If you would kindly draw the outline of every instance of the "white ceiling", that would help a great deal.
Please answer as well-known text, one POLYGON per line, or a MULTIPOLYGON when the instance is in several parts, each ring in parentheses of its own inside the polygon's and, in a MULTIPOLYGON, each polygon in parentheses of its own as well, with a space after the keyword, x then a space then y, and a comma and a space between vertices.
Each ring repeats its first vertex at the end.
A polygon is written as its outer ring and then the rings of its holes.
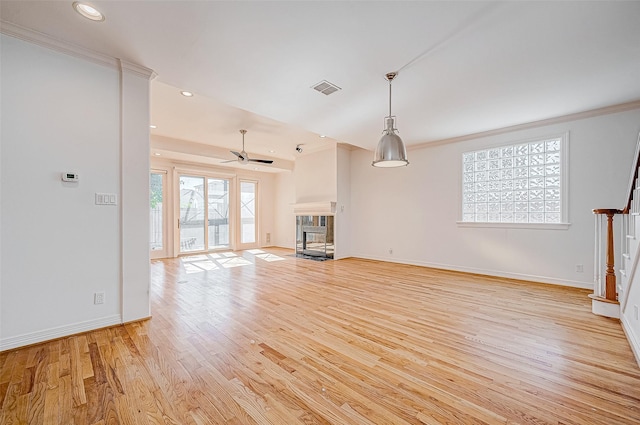
POLYGON ((380 136, 388 106, 387 71, 401 71, 393 84, 393 110, 401 136, 408 146, 416 145, 633 101, 640 100, 640 2, 557 2, 347 1, 252 2, 238 1, 90 1, 107 16, 105 21, 97 24, 75 14, 69 1, 1 1, 0 12, 2 20, 153 69, 159 75, 152 85, 152 122, 158 126, 151 134, 238 150, 241 146, 240 128, 247 128, 247 151, 255 155, 293 160, 298 142, 316 150, 325 143, 343 142, 373 151, 380 136), (327 97, 310 88, 324 79, 343 89, 327 97), (197 95, 189 99, 179 96, 178 89, 193 91, 197 95), (319 139, 321 133, 331 139, 319 139))

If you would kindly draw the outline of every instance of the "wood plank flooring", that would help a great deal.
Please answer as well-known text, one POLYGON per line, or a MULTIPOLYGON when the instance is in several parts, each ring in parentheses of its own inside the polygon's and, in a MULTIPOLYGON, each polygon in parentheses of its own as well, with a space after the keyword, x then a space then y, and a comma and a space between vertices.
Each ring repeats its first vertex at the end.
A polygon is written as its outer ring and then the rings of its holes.
POLYGON ((152 262, 152 319, 0 353, 0 424, 110 425, 115 424, 277 424, 543 424, 608 425, 640 423, 640 372, 618 321, 591 315, 588 291, 357 259, 319 262, 292 257, 290 250, 270 250, 166 260, 152 262))

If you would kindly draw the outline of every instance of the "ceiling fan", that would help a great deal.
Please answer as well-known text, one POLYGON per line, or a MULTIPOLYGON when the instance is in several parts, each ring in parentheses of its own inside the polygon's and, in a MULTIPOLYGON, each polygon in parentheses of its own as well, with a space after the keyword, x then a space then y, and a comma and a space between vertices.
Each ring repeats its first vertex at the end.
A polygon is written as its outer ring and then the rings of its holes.
MULTIPOLYGON (((239 130, 242 135, 242 152, 229 151, 236 156, 239 163, 246 164, 250 162, 253 162, 267 164, 272 164, 274 160, 258 159, 250 159, 245 149, 244 144, 244 136, 248 131, 244 129, 239 130)), ((233 162, 234 160, 229 161, 223 161, 226 162, 233 162)))

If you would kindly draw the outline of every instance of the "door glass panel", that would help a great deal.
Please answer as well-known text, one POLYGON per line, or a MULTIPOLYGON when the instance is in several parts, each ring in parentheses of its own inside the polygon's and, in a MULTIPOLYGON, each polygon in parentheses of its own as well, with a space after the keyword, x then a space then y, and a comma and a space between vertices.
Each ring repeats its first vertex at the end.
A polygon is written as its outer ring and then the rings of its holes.
POLYGON ((241 206, 240 210, 241 228, 241 243, 245 244, 250 243, 256 243, 256 223, 255 219, 256 199, 256 182, 241 182, 241 191, 240 196, 241 206))
POLYGON ((205 210, 204 185, 205 181, 204 177, 180 176, 180 251, 185 252, 203 250, 205 249, 205 210))
POLYGON ((150 251, 160 251, 164 249, 163 236, 163 181, 164 173, 152 173, 150 175, 150 251))
POLYGON ((224 248, 229 247, 229 180, 210 178, 208 180, 208 239, 209 249, 224 248))

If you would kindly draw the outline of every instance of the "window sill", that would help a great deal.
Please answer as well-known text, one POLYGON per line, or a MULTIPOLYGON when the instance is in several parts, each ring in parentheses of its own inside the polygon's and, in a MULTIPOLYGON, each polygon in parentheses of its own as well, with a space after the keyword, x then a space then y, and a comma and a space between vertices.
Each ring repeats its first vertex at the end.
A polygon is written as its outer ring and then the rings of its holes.
POLYGON ((547 230, 568 230, 571 224, 569 223, 515 223, 481 222, 467 222, 457 221, 456 223, 458 227, 494 228, 526 229, 547 230))

